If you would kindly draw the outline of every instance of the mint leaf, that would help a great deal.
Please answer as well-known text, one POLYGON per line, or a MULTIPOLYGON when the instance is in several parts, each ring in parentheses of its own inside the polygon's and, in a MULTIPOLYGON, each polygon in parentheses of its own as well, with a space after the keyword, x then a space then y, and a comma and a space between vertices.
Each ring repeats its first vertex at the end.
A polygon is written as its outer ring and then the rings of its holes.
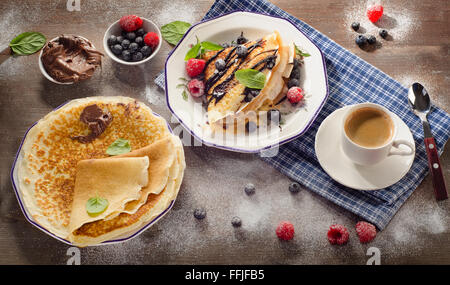
POLYGON ((131 151, 131 147, 128 140, 122 139, 120 138, 115 141, 107 148, 106 153, 109 155, 113 156, 122 154, 127 153, 131 151))
POLYGON ((180 21, 176 21, 169 23, 161 27, 161 34, 164 39, 165 40, 169 43, 173 45, 175 45, 179 42, 191 25, 191 24, 186 22, 180 21))
POLYGON ((207 41, 203 41, 202 43, 201 41, 201 46, 206 50, 214 51, 221 50, 224 48, 220 45, 216 44, 212 42, 207 41))
POLYGON ((296 54, 302 57, 307 57, 312 56, 308 53, 305 53, 300 50, 297 46, 297 45, 294 44, 296 54))
POLYGON ((44 35, 40 33, 36 32, 26 32, 19 35, 12 40, 9 45, 13 52, 17 55, 29 55, 34 53, 40 50, 46 43, 46 39, 44 35))
POLYGON ((245 86, 249 88, 258 89, 263 89, 265 84, 266 78, 265 74, 257 70, 253 69, 242 69, 235 72, 235 76, 238 81, 245 86))
POLYGON ((109 204, 108 200, 97 196, 92 198, 91 198, 87 201, 86 205, 86 209, 87 213, 91 216, 96 216, 104 212, 107 208, 109 204))
POLYGON ((197 36, 197 44, 192 47, 187 53, 185 57, 185 61, 188 61, 189 59, 196 58, 198 55, 201 48, 201 42, 200 44, 199 40, 197 36))

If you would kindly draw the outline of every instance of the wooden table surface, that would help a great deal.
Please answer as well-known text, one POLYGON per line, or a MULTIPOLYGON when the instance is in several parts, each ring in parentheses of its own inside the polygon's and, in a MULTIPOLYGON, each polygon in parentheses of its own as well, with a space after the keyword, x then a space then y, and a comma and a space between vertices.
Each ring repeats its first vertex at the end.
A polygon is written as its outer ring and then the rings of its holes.
MULTIPOLYGON (((291 181, 254 156, 232 153, 203 147, 185 147, 187 167, 180 194, 172 211, 157 224, 135 239, 119 245, 81 249, 81 264, 107 263, 189 264, 365 264, 368 258, 365 254, 370 246, 380 248, 382 264, 429 264, 450 263, 449 201, 437 203, 434 199, 431 181, 429 175, 407 201, 384 231, 380 232, 374 241, 368 245, 360 245, 354 230, 357 217, 305 189, 294 196, 286 189, 291 181), (341 223, 350 229, 350 243, 342 247, 331 247, 326 239, 327 228, 334 223, 341 223), (290 219, 296 227, 296 238, 288 243, 280 243, 273 232, 277 224, 282 219, 290 219), (197 222, 191 214, 196 206, 206 207, 208 213, 205 221, 197 222), (243 194, 243 186, 250 182, 256 184, 257 192, 251 199, 243 194), (237 213, 243 220, 242 228, 234 231, 229 220, 237 213)), ((89 81, 71 86, 55 85, 44 78, 38 70, 38 55, 14 58, 8 55, 7 45, 14 36, 25 31, 40 31, 49 39, 64 33, 80 34, 88 38, 101 50, 103 33, 110 24, 126 14, 137 14, 151 19, 160 26, 174 20, 183 20, 193 23, 201 19, 212 4, 210 0, 184 1, 180 0, 162 1, 81 1, 81 11, 67 12, 65 0, 6 0, 0 2, 0 41, 2 52, 0 58, 0 175, 0 264, 66 264, 68 246, 48 236, 29 224, 21 212, 12 188, 9 173, 15 155, 23 135, 29 126, 57 106, 70 99, 97 95, 124 95, 134 97, 146 102, 157 112, 169 120, 171 114, 166 107, 163 92, 156 87, 153 80, 160 70, 171 47, 164 42, 159 55, 143 68, 127 68, 113 64, 109 57, 104 58, 102 71, 89 81)), ((382 41, 382 47, 371 52, 360 50, 354 43, 355 33, 349 27, 352 21, 359 19, 369 34, 374 28, 364 21, 364 1, 310 0, 274 0, 273 3, 316 28, 335 41, 407 86, 417 80, 428 88, 434 104, 450 112, 450 6, 446 0, 383 1, 387 18, 382 22, 389 30, 394 40, 382 41)), ((447 148, 441 158, 446 180, 450 183, 450 155, 447 148)))

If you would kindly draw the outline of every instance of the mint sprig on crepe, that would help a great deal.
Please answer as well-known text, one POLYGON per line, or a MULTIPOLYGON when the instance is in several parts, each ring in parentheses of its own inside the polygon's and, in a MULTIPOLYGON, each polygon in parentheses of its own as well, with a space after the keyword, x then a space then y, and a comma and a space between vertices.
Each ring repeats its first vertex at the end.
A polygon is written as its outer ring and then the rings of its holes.
POLYGON ((107 148, 106 153, 109 155, 113 156, 122 154, 127 153, 131 151, 131 147, 129 141, 125 139, 120 138, 115 141, 107 148))
POLYGON ((108 200, 104 198, 102 198, 97 195, 96 196, 96 197, 91 198, 87 201, 86 205, 86 209, 87 213, 91 216, 96 216, 104 212, 107 208, 109 204, 108 200))
POLYGON ((295 50, 296 55, 303 57, 307 57, 312 56, 308 53, 304 52, 302 52, 298 46, 294 44, 295 50))
POLYGON ((253 69, 242 69, 235 72, 235 76, 238 81, 246 87, 254 89, 263 89, 266 81, 266 77, 265 74, 257 70, 253 69))

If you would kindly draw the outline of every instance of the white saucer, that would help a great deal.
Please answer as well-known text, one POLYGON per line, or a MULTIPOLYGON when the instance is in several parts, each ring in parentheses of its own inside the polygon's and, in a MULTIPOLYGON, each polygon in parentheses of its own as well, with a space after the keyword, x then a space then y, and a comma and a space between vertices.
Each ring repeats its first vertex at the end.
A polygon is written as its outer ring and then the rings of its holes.
MULTIPOLYGON (((382 189, 392 185, 399 181, 409 170, 413 162, 415 155, 415 147, 413 154, 404 156, 398 155, 389 156, 378 164, 367 166, 363 166, 355 164, 345 155, 341 149, 341 142, 342 118, 345 112, 347 106, 333 112, 323 121, 318 130, 315 139, 315 149, 316 155, 320 164, 327 174, 336 181, 345 186, 359 190, 373 190, 382 189)), ((403 139, 409 141, 415 146, 413 137, 408 127, 397 115, 393 114, 398 127, 397 139, 403 139)), ((402 145, 398 148, 408 150, 408 148, 402 145)))

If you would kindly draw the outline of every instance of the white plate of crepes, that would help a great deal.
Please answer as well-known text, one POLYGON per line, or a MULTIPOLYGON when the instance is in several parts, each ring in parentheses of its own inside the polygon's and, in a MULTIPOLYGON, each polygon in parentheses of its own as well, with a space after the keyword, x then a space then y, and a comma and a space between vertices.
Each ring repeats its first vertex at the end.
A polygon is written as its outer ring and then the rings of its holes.
POLYGON ((180 139, 173 135, 166 121, 155 113, 145 104, 128 97, 114 96, 116 97, 91 97, 73 100, 61 106, 48 114, 31 127, 26 134, 16 156, 11 173, 11 177, 14 189, 21 208, 27 220, 42 231, 63 242, 80 247, 121 242, 128 240, 136 236, 152 225, 171 209, 177 196, 183 177, 185 167, 184 152, 180 139))
POLYGON ((307 131, 323 106, 328 96, 328 86, 325 62, 322 52, 305 34, 286 19, 254 13, 237 11, 193 25, 187 32, 167 58, 165 69, 165 88, 168 107, 188 132, 206 145, 233 151, 254 153, 273 148, 297 138, 307 131))

